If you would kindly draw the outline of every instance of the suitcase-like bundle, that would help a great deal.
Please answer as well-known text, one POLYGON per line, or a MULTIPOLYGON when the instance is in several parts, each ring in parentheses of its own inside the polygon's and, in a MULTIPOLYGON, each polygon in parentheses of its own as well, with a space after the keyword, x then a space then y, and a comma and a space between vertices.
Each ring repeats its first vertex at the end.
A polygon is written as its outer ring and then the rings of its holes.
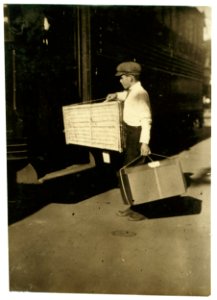
POLYGON ((141 161, 141 157, 136 158, 134 161, 126 165, 120 169, 119 173, 120 187, 123 200, 125 204, 135 205, 152 201, 180 195, 186 191, 186 184, 184 176, 178 158, 167 158, 162 160, 154 161, 149 156, 150 162, 144 164, 134 165, 136 161, 141 161))

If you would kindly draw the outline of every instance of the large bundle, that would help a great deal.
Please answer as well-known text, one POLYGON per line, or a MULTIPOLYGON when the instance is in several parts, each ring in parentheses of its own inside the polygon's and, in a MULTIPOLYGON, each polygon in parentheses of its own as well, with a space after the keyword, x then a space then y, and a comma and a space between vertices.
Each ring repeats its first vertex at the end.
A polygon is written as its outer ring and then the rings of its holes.
POLYGON ((184 176, 178 159, 174 158, 169 158, 159 161, 153 161, 145 164, 133 166, 133 164, 129 164, 120 169, 119 173, 120 185, 123 200, 125 204, 135 205, 148 202, 171 197, 177 196, 185 193, 186 189, 186 184, 184 176))
POLYGON ((104 103, 86 104, 80 104, 64 106, 63 111, 64 128, 66 141, 67 144, 74 144, 81 145, 98 148, 117 151, 122 152, 123 148, 122 141, 122 113, 121 104, 118 102, 102 102, 104 103))

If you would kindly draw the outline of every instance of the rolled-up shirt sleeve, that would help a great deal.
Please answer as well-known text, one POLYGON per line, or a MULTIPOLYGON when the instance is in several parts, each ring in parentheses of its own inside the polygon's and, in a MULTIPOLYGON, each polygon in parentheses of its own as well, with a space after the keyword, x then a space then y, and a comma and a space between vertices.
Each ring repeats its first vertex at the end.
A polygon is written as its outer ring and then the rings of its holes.
POLYGON ((139 121, 142 129, 141 132, 140 139, 140 143, 142 143, 149 144, 150 140, 150 134, 152 121, 152 117, 150 105, 149 97, 148 93, 142 93, 139 98, 140 98, 138 102, 139 102, 138 107, 137 114, 138 112, 139 121))
POLYGON ((117 99, 123 101, 126 99, 128 92, 126 91, 121 91, 123 92, 119 92, 115 93, 117 94, 117 99))
POLYGON ((152 120, 150 116, 149 118, 145 118, 141 119, 141 126, 142 128, 140 136, 140 143, 142 143, 149 144, 150 140, 150 135, 152 120))

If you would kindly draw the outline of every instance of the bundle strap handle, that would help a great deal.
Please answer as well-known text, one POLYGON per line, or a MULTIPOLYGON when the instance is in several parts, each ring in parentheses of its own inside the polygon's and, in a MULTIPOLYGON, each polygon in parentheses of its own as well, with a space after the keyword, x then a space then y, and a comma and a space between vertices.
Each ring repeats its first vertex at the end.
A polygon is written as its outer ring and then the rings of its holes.
POLYGON ((140 155, 138 156, 134 159, 122 167, 121 169, 123 169, 129 166, 138 160, 143 156, 140 155))
POLYGON ((91 104, 96 102, 100 102, 105 100, 107 98, 103 97, 105 98, 100 98, 92 100, 84 101, 76 103, 71 104, 73 105, 78 105, 91 104))
MULTIPOLYGON (((140 155, 138 156, 134 159, 122 167, 121 169, 123 169, 129 166, 138 160, 142 158, 148 157, 150 161, 154 161, 153 160, 150 156, 151 155, 144 156, 140 155)), ((170 157, 166 156, 154 153, 152 153, 150 154, 165 158, 169 158, 170 157)))
POLYGON ((165 158, 170 158, 167 156, 154 153, 150 153, 153 155, 154 155, 165 158))

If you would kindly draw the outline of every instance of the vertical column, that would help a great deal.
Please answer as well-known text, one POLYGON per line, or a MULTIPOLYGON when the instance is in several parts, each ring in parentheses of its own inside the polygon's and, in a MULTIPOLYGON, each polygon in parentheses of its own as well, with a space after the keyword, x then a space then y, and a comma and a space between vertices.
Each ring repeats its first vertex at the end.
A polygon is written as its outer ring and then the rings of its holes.
POLYGON ((77 41, 78 75, 78 81, 79 95, 83 102, 89 101, 91 98, 91 41, 90 34, 91 36, 90 12, 90 8, 86 6, 82 7, 78 7, 77 14, 77 41))

